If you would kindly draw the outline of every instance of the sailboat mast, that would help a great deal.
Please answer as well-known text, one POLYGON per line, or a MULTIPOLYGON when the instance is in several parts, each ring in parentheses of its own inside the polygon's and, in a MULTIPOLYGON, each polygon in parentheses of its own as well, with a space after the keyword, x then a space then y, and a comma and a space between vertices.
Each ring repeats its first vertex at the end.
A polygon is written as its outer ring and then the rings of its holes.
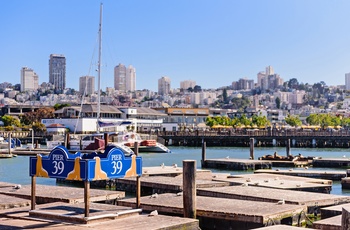
POLYGON ((100 118, 100 98, 101 94, 100 90, 101 72, 101 61, 102 43, 102 13, 103 5, 101 2, 100 7, 100 15, 99 32, 99 45, 98 62, 98 89, 97 114, 97 132, 99 132, 99 128, 98 121, 100 118))

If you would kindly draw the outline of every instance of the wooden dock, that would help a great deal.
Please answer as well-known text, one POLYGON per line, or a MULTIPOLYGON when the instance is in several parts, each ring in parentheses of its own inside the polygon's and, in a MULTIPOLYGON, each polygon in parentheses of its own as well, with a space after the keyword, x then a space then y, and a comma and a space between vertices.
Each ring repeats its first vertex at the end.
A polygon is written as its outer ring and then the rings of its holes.
MULTIPOLYGON (((197 216, 201 221, 200 225, 201 229, 223 229, 223 225, 228 229, 248 229, 261 227, 271 221, 278 223, 286 221, 292 223, 293 221, 293 217, 299 216, 300 212, 306 212, 307 207, 305 206, 287 204, 281 205, 273 203, 242 200, 209 197, 197 196, 196 204, 197 208, 197 216)), ((181 195, 166 193, 168 194, 159 194, 154 198, 147 196, 141 197, 141 208, 146 211, 151 211, 156 210, 160 213, 175 215, 183 215, 183 198, 181 195)), ((136 199, 134 198, 120 200, 118 201, 118 205, 134 207, 136 199)))
POLYGON ((320 179, 333 180, 339 181, 343 178, 346 177, 346 171, 327 171, 329 170, 324 171, 320 170, 300 169, 294 169, 286 170, 274 169, 276 170, 268 169, 264 169, 262 170, 257 170, 253 172, 256 173, 266 173, 280 175, 285 175, 303 177, 316 178, 320 179))
MULTIPOLYGON (((173 230, 181 229, 198 230, 199 226, 198 220, 194 219, 185 218, 161 215, 149 216, 148 214, 126 215, 122 215, 122 218, 113 219, 112 217, 107 221, 93 221, 87 224, 81 224, 64 222, 45 219, 41 216, 34 218, 29 215, 29 207, 14 208, 9 211, 7 210, 0 210, 0 229, 41 229, 46 228, 58 230, 71 230, 96 229, 114 229, 127 230, 131 229, 140 230, 162 230, 166 229, 173 230)), ((46 209, 50 209, 50 212, 57 212, 63 215, 72 216, 72 219, 82 215, 79 212, 79 206, 74 210, 69 210, 69 207, 64 211, 68 204, 60 203, 53 204, 47 205, 39 205, 36 207, 42 210, 46 209)), ((131 210, 130 207, 119 207, 112 205, 92 204, 94 209, 97 213, 93 215, 105 213, 111 216, 119 211, 119 214, 123 210, 131 210), (117 210, 114 213, 111 209, 117 210)))
POLYGON ((342 215, 337 215, 339 216, 336 216, 328 218, 313 222, 312 227, 312 228, 317 229, 324 229, 337 230, 341 230, 343 229, 341 226, 342 215))
POLYGON ((314 158, 313 161, 313 167, 319 167, 336 168, 346 168, 350 166, 350 159, 348 158, 314 158))
MULTIPOLYGON (((140 180, 141 180, 142 194, 145 195, 149 195, 153 193, 175 193, 183 191, 183 180, 182 175, 177 177, 157 176, 141 177, 140 180)), ((229 182, 208 180, 202 179, 196 179, 196 188, 203 188, 218 187, 229 186, 229 182)), ((117 187, 118 190, 131 191, 135 191, 135 184, 136 178, 123 178, 116 181, 117 187)))
POLYGON ((260 228, 256 228, 255 230, 305 230, 305 228, 292 226, 284 225, 271 225, 273 226, 268 226, 260 228))
POLYGON ((216 181, 221 181, 230 182, 231 185, 244 185, 262 187, 278 189, 286 190, 305 191, 312 192, 325 193, 329 194, 332 188, 332 181, 319 179, 300 177, 289 176, 279 175, 279 176, 272 174, 266 174, 261 173, 257 174, 241 174, 233 175, 225 178, 212 178, 216 181))
POLYGON ((235 159, 225 158, 223 159, 207 159, 203 161, 202 162, 202 168, 212 168, 219 169, 240 170, 249 170, 266 169, 270 169, 272 168, 272 164, 270 161, 266 161, 245 159, 235 159))
POLYGON ((349 203, 350 201, 350 197, 346 196, 342 196, 326 194, 317 194, 310 192, 297 191, 266 188, 262 187, 250 186, 228 186, 224 187, 203 188, 197 189, 197 195, 204 196, 214 197, 235 199, 256 201, 263 202, 267 202, 276 203, 281 200, 284 200, 286 204, 305 205, 308 207, 308 212, 313 214, 316 208, 323 207, 333 205, 336 203, 340 204, 349 203))
POLYGON ((22 207, 29 206, 30 204, 30 200, 21 198, 4 195, 0 194, 0 210, 14 208, 18 207, 22 207))
MULTIPOLYGON (((37 185, 36 192, 36 200, 38 204, 57 202, 74 203, 80 203, 84 202, 84 189, 80 188, 60 186, 37 185)), ((125 197, 125 192, 119 191, 113 191, 94 189, 90 189, 90 202, 99 201, 114 201, 121 198, 125 197)), ((8 196, 21 198, 31 200, 31 185, 24 185, 19 189, 15 189, 12 187, 4 187, 0 188, 0 194, 6 195, 8 196)))
POLYGON ((327 218, 335 216, 343 214, 342 213, 342 208, 350 208, 350 204, 340 204, 336 203, 332 206, 321 208, 321 217, 323 218, 327 218))

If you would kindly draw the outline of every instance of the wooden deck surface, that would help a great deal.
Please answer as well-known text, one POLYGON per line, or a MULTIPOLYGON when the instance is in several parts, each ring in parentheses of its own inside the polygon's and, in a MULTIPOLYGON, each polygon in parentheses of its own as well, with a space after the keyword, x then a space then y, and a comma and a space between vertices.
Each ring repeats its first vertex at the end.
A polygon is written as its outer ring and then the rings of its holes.
MULTIPOLYGON (((33 218, 29 216, 29 207, 24 208, 16 208, 11 210, 11 212, 7 211, 7 213, 0 213, 4 217, 0 218, 0 229, 16 230, 21 229, 51 229, 55 230, 86 229, 99 229, 110 230, 114 229, 123 230, 127 230, 131 229, 136 230, 152 230, 163 229, 174 230, 181 229, 198 230, 198 220, 178 217, 166 216, 162 215, 150 216, 147 214, 128 216, 118 219, 94 222, 87 224, 75 224, 58 221, 48 220, 33 218)), ((117 207, 109 204, 116 210, 117 207)), ((51 205, 51 210, 55 207, 51 205)), ((131 208, 124 207, 124 209, 129 209, 131 208)), ((66 203, 61 205, 67 205, 66 203)), ((50 206, 45 206, 49 208, 50 206)), ((38 205, 39 208, 41 205, 38 205)))
MULTIPOLYGON (((302 212, 302 211, 306 212, 307 207, 305 206, 287 204, 279 205, 274 203, 260 202, 241 200, 197 196, 196 205, 197 203, 197 217, 205 217, 229 220, 263 224, 271 220, 293 216, 302 212)), ((150 211, 157 210, 161 213, 165 213, 181 215, 183 214, 183 198, 181 195, 166 193, 168 194, 158 194, 156 198, 152 198, 151 196, 141 197, 141 208, 146 211, 150 211)), ((119 200, 117 205, 128 206, 133 206, 137 199, 134 198, 119 200)))
POLYGON ((283 199, 287 204, 306 205, 309 207, 314 206, 322 207, 325 206, 333 205, 336 203, 350 203, 350 196, 344 196, 325 194, 321 194, 309 192, 286 190, 274 189, 261 187, 251 186, 227 186, 229 187, 203 188, 197 190, 197 194, 201 196, 219 197, 224 198, 236 199, 257 201, 277 203, 278 201, 283 199))
POLYGON ((243 185, 263 187, 287 190, 306 191, 324 193, 330 193, 332 186, 332 181, 310 178, 289 176, 268 174, 243 174, 239 175, 233 175, 226 178, 219 177, 212 180, 229 182, 233 185, 243 185))
POLYGON ((345 170, 341 171, 318 170, 302 169, 284 170, 280 170, 264 169, 262 170, 257 170, 253 172, 256 173, 266 173, 280 175, 285 175, 294 176, 305 177, 322 179, 331 180, 340 180, 345 177, 346 177, 346 172, 345 170))
POLYGON ((341 230, 341 221, 342 215, 337 215, 339 216, 336 216, 320 220, 313 223, 312 227, 316 229, 326 229, 337 230, 341 230))
POLYGON ((268 226, 260 228, 253 229, 256 230, 306 230, 306 228, 292 226, 286 225, 275 225, 271 226, 268 226))
MULTIPOLYGON (((36 200, 38 204, 43 203, 55 202, 78 203, 84 202, 84 189, 82 188, 59 186, 37 185, 36 190, 36 200)), ((90 202, 99 201, 113 200, 125 197, 125 192, 119 191, 114 191, 94 189, 90 189, 90 202)), ((31 196, 31 185, 24 185, 19 189, 15 189, 12 187, 4 187, 0 188, 0 194, 26 199, 30 200, 31 196)))
POLYGON ((29 199, 25 199, 14 197, 9 196, 0 194, 0 210, 14 208, 18 207, 29 206, 31 203, 29 199))

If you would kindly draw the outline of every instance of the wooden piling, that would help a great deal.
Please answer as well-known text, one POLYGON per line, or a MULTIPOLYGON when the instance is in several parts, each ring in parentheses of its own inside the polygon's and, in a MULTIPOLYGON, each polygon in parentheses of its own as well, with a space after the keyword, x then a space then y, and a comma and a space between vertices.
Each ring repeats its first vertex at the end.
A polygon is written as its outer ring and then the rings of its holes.
POLYGON ((106 149, 108 144, 108 140, 109 136, 108 133, 104 133, 104 149, 106 149))
POLYGON ((183 205, 184 217, 189 218, 196 218, 196 161, 194 160, 184 160, 183 163, 183 205))
MULTIPOLYGON (((141 183, 140 176, 137 176, 136 181, 136 208, 140 208, 141 192, 141 183)), ((139 148, 139 144, 138 142, 134 142, 134 152, 136 156, 138 156, 139 148)))
POLYGON ((68 149, 70 149, 70 145, 69 142, 70 138, 70 134, 68 133, 66 133, 65 138, 64 146, 68 149))
POLYGON ((202 144, 202 155, 201 166, 204 167, 205 166, 206 156, 206 143, 203 139, 202 144))
POLYGON ((343 207, 342 210, 341 225, 341 229, 344 230, 350 229, 350 213, 348 209, 343 207))
POLYGON ((88 180, 84 181, 84 196, 85 210, 84 215, 85 213, 85 217, 89 217, 89 213, 90 201, 90 181, 86 181, 88 180))
POLYGON ((11 132, 9 132, 8 137, 8 154, 11 154, 12 153, 11 148, 11 132))
POLYGON ((286 149, 286 154, 288 158, 291 154, 291 149, 290 151, 291 147, 291 140, 289 139, 287 140, 286 149))
POLYGON ((37 177, 33 176, 31 178, 31 210, 35 210, 36 200, 36 178, 37 177))
POLYGON ((254 160, 254 138, 250 138, 250 159, 254 160))

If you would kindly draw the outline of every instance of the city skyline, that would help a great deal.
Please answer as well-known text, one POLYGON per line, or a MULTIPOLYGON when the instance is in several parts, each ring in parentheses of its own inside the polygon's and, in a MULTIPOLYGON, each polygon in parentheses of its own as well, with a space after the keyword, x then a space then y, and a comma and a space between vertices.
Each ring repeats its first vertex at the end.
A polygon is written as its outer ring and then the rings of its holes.
MULTIPOLYGON (((328 1, 275 1, 271 0, 261 1, 176 1, 172 2, 156 1, 150 2, 136 1, 104 1, 103 26, 103 47, 101 89, 113 86, 113 68, 120 63, 128 63, 137 69, 137 89, 149 89, 157 92, 157 82, 160 77, 167 76, 171 79, 173 88, 178 88, 182 80, 191 79, 204 88, 217 88, 230 85, 234 81, 244 78, 252 79, 256 82, 258 72, 271 65, 285 81, 296 77, 300 82, 313 84, 323 80, 329 85, 345 85, 344 75, 350 72, 350 48, 347 44, 350 34, 346 27, 350 19, 346 17, 350 2, 338 0, 336 4, 328 1)), ((14 0, 3 3, 0 25, 4 35, 1 39, 4 50, 0 62, 2 66, 1 78, 13 84, 20 83, 19 70, 24 66, 31 68, 40 76, 40 82, 49 82, 48 55, 56 53, 66 56, 66 87, 78 89, 80 76, 96 76, 97 54, 93 55, 97 38, 100 2, 68 1, 49 2, 40 0, 26 1, 14 0)))

